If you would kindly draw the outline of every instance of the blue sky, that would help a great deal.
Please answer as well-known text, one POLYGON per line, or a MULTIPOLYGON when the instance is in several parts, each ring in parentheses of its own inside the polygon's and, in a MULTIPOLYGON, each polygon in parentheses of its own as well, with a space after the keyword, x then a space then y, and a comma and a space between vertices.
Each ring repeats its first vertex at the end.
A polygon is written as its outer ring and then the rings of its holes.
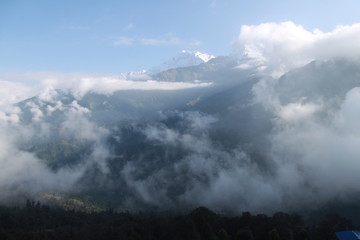
POLYGON ((303 26, 308 30, 319 29, 325 31, 330 31, 337 25, 347 25, 359 22, 360 0, 331 1, 310 1, 224 0, 116 0, 95 1, 91 0, 64 0, 60 1, 50 0, 0 0, 0 72, 35 72, 40 71, 102 73, 116 73, 146 69, 158 64, 167 59, 178 54, 182 50, 196 50, 215 55, 227 55, 231 52, 232 44, 238 35, 241 25, 254 25, 266 22, 273 22, 292 21, 303 26))

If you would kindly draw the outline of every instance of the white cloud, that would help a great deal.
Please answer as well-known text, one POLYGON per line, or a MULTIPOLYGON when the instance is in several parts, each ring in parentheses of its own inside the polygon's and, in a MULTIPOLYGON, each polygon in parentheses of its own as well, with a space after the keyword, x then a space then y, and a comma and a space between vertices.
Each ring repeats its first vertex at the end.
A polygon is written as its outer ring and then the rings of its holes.
POLYGON ((79 79, 75 86, 71 89, 77 98, 80 98, 89 92, 92 92, 101 94, 105 94, 109 95, 116 91, 123 90, 176 90, 210 86, 212 83, 196 83, 174 82, 164 82, 151 80, 143 81, 135 81, 123 79, 105 77, 101 78, 85 78, 79 79))
POLYGON ((330 32, 323 32, 317 29, 310 31, 306 30, 300 25, 296 25, 291 22, 284 22, 280 23, 266 23, 251 26, 247 25, 242 26, 239 36, 234 44, 235 52, 240 55, 247 58, 250 64, 272 74, 274 76, 278 76, 295 67, 299 67, 315 59, 322 60, 341 57, 348 58, 359 58, 360 54, 360 24, 356 24, 349 26, 339 26, 330 32))
POLYGON ((1 190, 0 202, 16 199, 16 197, 23 197, 23 194, 36 198, 41 193, 55 190, 58 192, 75 190, 74 185, 83 175, 86 170, 94 165, 104 173, 108 172, 106 159, 108 159, 110 152, 105 143, 105 140, 109 133, 108 130, 91 121, 90 117, 91 113, 89 109, 81 106, 75 101, 67 105, 57 101, 52 101, 57 97, 56 92, 53 87, 46 86, 37 99, 27 102, 23 108, 12 105, 5 106, 0 109, 0 192, 1 190), (91 151, 86 153, 79 160, 79 164, 54 171, 44 164, 45 159, 39 159, 36 154, 25 151, 26 147, 40 145, 45 142, 50 144, 58 139, 61 136, 62 143, 71 146, 74 140, 78 141, 73 145, 84 142, 91 146, 91 151), (63 110, 63 116, 59 118, 51 114, 58 110, 63 110), (28 109, 29 113, 25 113, 28 109), (25 119, 29 117, 28 121, 25 119))
POLYGON ((284 106, 283 105, 278 113, 280 117, 288 122, 296 122, 304 120, 308 120, 312 115, 321 110, 321 105, 319 105, 312 103, 305 103, 298 102, 294 103, 290 103, 284 106))
POLYGON ((202 41, 200 40, 198 40, 194 39, 196 40, 191 40, 189 45, 192 46, 198 46, 202 45, 202 41))
POLYGON ((35 129, 35 125, 29 125, 25 126, 19 125, 14 126, 11 122, 3 121, 0 114, 0 185, 1 194, 0 198, 0 202, 12 200, 16 199, 16 197, 25 195, 36 197, 37 194, 55 189, 58 191, 65 191, 73 188, 74 183, 82 176, 84 168, 77 168, 71 169, 67 168, 61 169, 56 172, 51 171, 43 162, 33 154, 19 149, 18 144, 28 141, 39 140, 39 132, 35 129))
POLYGON ((44 115, 42 111, 39 106, 32 102, 28 102, 26 105, 28 106, 26 107, 29 107, 31 113, 33 114, 32 121, 37 122, 39 122, 43 116, 44 115))
POLYGON ((215 8, 217 5, 217 0, 215 0, 211 1, 212 2, 208 5, 212 8, 215 8))
POLYGON ((273 31, 268 32, 268 40, 262 31, 252 35, 256 42, 265 41, 264 48, 254 47, 265 60, 265 65, 272 70, 276 69, 271 64, 272 60, 292 66, 297 66, 297 62, 291 59, 292 53, 301 58, 310 60, 318 59, 302 68, 294 69, 279 78, 262 78, 253 89, 255 100, 267 109, 272 116, 273 127, 268 137, 272 147, 267 154, 274 161, 276 172, 271 180, 274 190, 278 190, 283 199, 282 204, 283 208, 308 207, 316 207, 338 198, 349 199, 356 195, 359 191, 358 183, 360 179, 357 172, 360 165, 358 159, 360 155, 360 130, 359 126, 360 114, 358 107, 360 103, 360 92, 359 88, 360 76, 358 56, 360 52, 360 46, 350 40, 356 40, 360 33, 359 25, 340 27, 329 33, 314 32, 309 35, 300 27, 287 22, 286 27, 276 24, 264 25, 265 31, 269 27, 280 28, 279 32, 286 35, 289 27, 296 32, 293 36, 301 36, 305 39, 302 43, 285 36, 285 40, 272 36, 273 31), (279 51, 279 55, 274 54, 279 51))
POLYGON ((112 44, 115 46, 122 46, 120 45, 127 46, 135 45, 152 46, 173 46, 177 45, 194 46, 200 46, 203 42, 197 39, 180 39, 182 38, 176 36, 172 33, 170 32, 157 37, 131 37, 121 36, 115 39, 112 44))
POLYGON ((20 117, 21 111, 19 107, 9 107, 5 109, 2 109, 2 111, 0 111, 0 121, 2 121, 8 123, 12 125, 15 125, 19 123, 20 121, 20 117))
POLYGON ((27 84, 19 82, 3 81, 0 80, 0 107, 9 104, 13 104, 20 101, 30 97, 36 94, 36 89, 35 91, 34 87, 30 86, 27 84))
POLYGON ((340 108, 338 115, 337 115, 335 120, 336 128, 342 130, 342 132, 353 136, 360 135, 360 127, 359 123, 360 119, 360 110, 358 106, 359 106, 360 102, 360 87, 356 87, 352 89, 346 94, 346 95, 345 99, 340 108))
POLYGON ((140 43, 143 45, 157 46, 168 45, 177 45, 181 44, 181 40, 179 38, 175 37, 172 37, 168 38, 144 38, 140 39, 140 43))
POLYGON ((131 23, 127 25, 124 27, 125 32, 126 31, 133 29, 135 26, 135 25, 131 23))
POLYGON ((89 117, 91 114, 90 110, 86 108, 79 105, 77 101, 73 101, 69 106, 69 107, 65 112, 65 120, 61 124, 61 129, 60 133, 65 139, 70 137, 78 140, 79 141, 86 141, 99 142, 109 133, 107 129, 96 125, 95 123, 90 121, 89 117))
POLYGON ((129 46, 137 44, 147 46, 158 46, 175 45, 179 45, 183 42, 180 38, 176 37, 169 37, 149 38, 145 38, 125 37, 118 37, 113 43, 113 45, 118 46, 124 45, 129 46))
POLYGON ((120 90, 176 90, 210 86, 213 83, 205 82, 167 82, 151 80, 149 76, 144 72, 139 72, 126 74, 112 75, 91 74, 75 73, 68 74, 52 72, 36 72, 32 73, 21 73, 7 74, 2 77, 9 81, 0 81, 0 86, 4 86, 0 91, 4 93, 0 98, 0 105, 11 104, 21 101, 36 95, 43 101, 49 102, 56 101, 57 92, 56 89, 58 89, 70 92, 79 99, 90 92, 108 95, 120 90), (36 83, 31 81, 36 78, 36 83), (30 84, 24 84, 27 80, 30 84))

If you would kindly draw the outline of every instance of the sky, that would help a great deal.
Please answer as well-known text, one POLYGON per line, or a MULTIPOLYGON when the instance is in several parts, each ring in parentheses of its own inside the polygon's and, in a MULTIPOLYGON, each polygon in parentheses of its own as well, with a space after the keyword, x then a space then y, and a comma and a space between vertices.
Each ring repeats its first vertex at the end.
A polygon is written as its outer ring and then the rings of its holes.
POLYGON ((182 50, 199 51, 217 56, 230 54, 235 40, 238 36, 242 25, 257 25, 262 23, 292 21, 310 31, 317 29, 324 31, 330 31, 339 25, 350 25, 359 21, 360 0, 337 1, 333 0, 304 1, 256 0, 155 0, 112 0, 96 1, 64 0, 60 1, 50 0, 0 0, 0 73, 19 72, 53 72, 70 73, 74 72, 111 74, 148 69, 178 54, 182 50))

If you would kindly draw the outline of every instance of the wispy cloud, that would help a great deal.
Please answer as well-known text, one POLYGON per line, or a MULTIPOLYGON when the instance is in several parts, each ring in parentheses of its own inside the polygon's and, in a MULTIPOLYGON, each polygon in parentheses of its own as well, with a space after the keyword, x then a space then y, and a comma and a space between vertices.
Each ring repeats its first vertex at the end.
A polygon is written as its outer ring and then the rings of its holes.
POLYGON ((159 46, 164 45, 178 45, 182 43, 181 39, 176 37, 173 37, 169 38, 143 38, 139 41, 141 45, 159 46))
POLYGON ((182 39, 176 36, 174 36, 174 34, 169 33, 158 37, 133 37, 121 36, 116 39, 113 43, 114 46, 129 46, 133 45, 152 46, 174 46, 178 45, 195 46, 199 46, 203 43, 201 42, 203 41, 195 39, 187 40, 182 39))
POLYGON ((127 25, 124 27, 125 32, 126 31, 133 29, 135 26, 135 25, 131 23, 127 25))
POLYGON ((211 1, 212 2, 208 5, 212 8, 215 8, 217 6, 217 2, 218 1, 215 0, 211 1))
POLYGON ((191 40, 189 44, 191 46, 198 46, 202 45, 202 41, 201 40, 193 39, 195 40, 191 40))

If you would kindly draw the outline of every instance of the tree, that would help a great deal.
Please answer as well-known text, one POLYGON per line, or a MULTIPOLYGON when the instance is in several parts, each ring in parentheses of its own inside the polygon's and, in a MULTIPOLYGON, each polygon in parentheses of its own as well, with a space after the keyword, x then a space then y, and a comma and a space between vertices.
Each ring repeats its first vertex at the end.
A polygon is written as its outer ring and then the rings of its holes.
POLYGON ((243 228, 239 230, 236 234, 236 235, 235 239, 238 240, 253 240, 254 238, 253 234, 251 230, 252 229, 245 227, 247 228, 243 228))
POLYGON ((308 234, 305 228, 303 228, 299 229, 299 230, 295 232, 295 240, 306 240, 308 235, 308 234))
POLYGON ((271 240, 280 240, 280 236, 277 230, 277 228, 276 230, 275 228, 271 230, 268 234, 268 239, 271 240))
POLYGON ((228 234, 225 229, 222 228, 222 230, 221 228, 218 234, 218 239, 221 240, 228 240, 229 238, 228 234))

